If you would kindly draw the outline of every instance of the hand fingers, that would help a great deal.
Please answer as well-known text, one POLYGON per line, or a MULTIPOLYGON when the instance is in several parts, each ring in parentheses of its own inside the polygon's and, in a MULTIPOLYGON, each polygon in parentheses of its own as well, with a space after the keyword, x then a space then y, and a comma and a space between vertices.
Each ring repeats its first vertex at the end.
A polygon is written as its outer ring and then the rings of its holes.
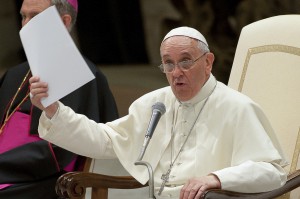
POLYGON ((29 80, 30 85, 31 84, 35 82, 38 82, 40 80, 39 77, 35 76, 32 76, 29 80))
POLYGON ((184 199, 184 196, 187 190, 190 183, 190 181, 188 181, 182 188, 180 192, 180 199, 184 199))
POLYGON ((203 194, 206 189, 205 187, 206 187, 205 185, 190 183, 188 184, 186 184, 182 189, 180 193, 180 198, 183 199, 199 199, 202 194, 203 194))
POLYGON ((39 98, 44 97, 48 96, 47 95, 48 88, 47 86, 45 87, 31 87, 30 90, 31 97, 39 96, 39 98))
POLYGON ((214 178, 214 176, 206 176, 204 177, 191 179, 185 184, 181 190, 180 195, 180 199, 200 199, 204 192, 211 188, 219 188, 219 186, 215 185, 214 178))
POLYGON ((48 91, 48 87, 47 83, 43 82, 41 82, 39 81, 39 77, 34 76, 29 79, 30 87, 30 96, 32 97, 38 95, 40 95, 40 97, 45 97, 45 93, 48 91))
POLYGON ((191 179, 185 184, 181 190, 180 195, 180 199, 199 199, 203 194, 206 190, 214 188, 219 189, 221 188, 221 183, 218 177, 214 174, 209 174, 209 175, 191 179))
POLYGON ((195 197, 195 199, 200 199, 201 197, 204 193, 206 191, 209 189, 208 186, 204 185, 202 186, 201 186, 197 193, 195 197))
POLYGON ((44 108, 41 103, 41 99, 45 97, 48 97, 48 84, 44 82, 40 82, 40 81, 39 77, 34 76, 29 79, 30 87, 30 97, 32 104, 36 106, 42 110, 44 109, 44 108))

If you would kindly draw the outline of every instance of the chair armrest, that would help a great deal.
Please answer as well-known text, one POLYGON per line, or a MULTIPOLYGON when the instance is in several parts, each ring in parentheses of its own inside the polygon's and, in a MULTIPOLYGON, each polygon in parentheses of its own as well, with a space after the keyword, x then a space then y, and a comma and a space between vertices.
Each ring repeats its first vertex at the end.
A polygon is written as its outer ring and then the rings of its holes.
POLYGON ((64 174, 58 178, 55 189, 58 196, 64 198, 80 199, 84 196, 86 192, 86 188, 92 187, 98 189, 98 188, 102 189, 106 193, 108 188, 125 189, 132 189, 144 187, 149 185, 143 185, 130 176, 109 176, 100 174, 85 172, 70 172, 65 174, 64 174))
POLYGON ((242 193, 229 191, 217 189, 208 190, 202 197, 202 199, 233 199, 237 198, 250 199, 266 199, 275 198, 285 194, 300 186, 300 170, 296 170, 295 172, 288 175, 288 179, 285 185, 277 189, 268 192, 258 193, 242 193))
MULTIPOLYGON (((143 185, 130 176, 110 176, 99 174, 84 172, 69 172, 59 177, 56 184, 56 192, 60 197, 77 199, 81 199, 85 195, 86 189, 90 187, 106 189, 110 188, 123 189, 131 189, 144 187, 149 185, 143 185)), ((277 189, 268 192, 258 193, 242 193, 223 190, 217 189, 208 190, 202 197, 204 199, 232 199, 236 198, 251 199, 265 199, 274 198, 282 195, 289 192, 298 187, 300 187, 300 170, 298 170, 288 176, 287 183, 283 186, 277 189)))

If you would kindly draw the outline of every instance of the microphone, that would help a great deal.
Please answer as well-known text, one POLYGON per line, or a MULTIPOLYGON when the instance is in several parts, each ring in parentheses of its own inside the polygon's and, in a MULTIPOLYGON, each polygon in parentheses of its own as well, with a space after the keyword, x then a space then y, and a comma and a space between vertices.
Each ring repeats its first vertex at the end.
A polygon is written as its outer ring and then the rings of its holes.
POLYGON ((156 102, 152 107, 152 114, 147 130, 140 154, 138 158, 138 160, 142 160, 143 157, 150 140, 151 139, 155 129, 157 125, 159 120, 164 113, 165 113, 166 109, 164 104, 160 102, 156 102))
POLYGON ((152 114, 148 127, 147 131, 145 136, 150 138, 151 139, 155 129, 161 117, 166 111, 165 105, 159 101, 152 106, 152 114))
POLYGON ((156 102, 152 107, 152 114, 147 130, 142 148, 138 158, 136 162, 135 161, 135 165, 142 165, 146 166, 148 171, 149 177, 148 186, 149 184, 149 199, 156 199, 154 195, 154 179, 152 166, 148 162, 142 161, 144 155, 147 147, 157 125, 161 117, 166 111, 165 105, 164 104, 160 102, 156 102))

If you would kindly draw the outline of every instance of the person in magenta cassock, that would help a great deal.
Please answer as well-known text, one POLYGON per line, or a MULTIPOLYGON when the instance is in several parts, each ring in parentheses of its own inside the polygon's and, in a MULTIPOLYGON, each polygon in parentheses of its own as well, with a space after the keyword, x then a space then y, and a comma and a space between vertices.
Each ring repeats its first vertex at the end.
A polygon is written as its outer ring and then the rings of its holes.
MULTIPOLYGON (((11 199, 52 199, 57 198, 55 191, 55 184, 58 177, 65 172, 80 169, 84 158, 41 139, 38 134, 38 121, 41 114, 41 111, 32 105, 29 96, 29 79, 31 75, 28 61, 8 70, 0 80, 0 198, 11 199)), ((105 76, 96 67, 92 62, 85 58, 85 60, 96 78, 63 98, 62 101, 77 112, 85 115, 92 120, 100 122, 107 122, 112 120, 118 118, 117 107, 113 96, 110 90, 105 76)), ((67 29, 71 31, 76 20, 78 8, 77 0, 24 0, 20 12, 22 16, 22 26, 25 26, 28 21, 41 12, 50 6, 55 5, 67 29)))

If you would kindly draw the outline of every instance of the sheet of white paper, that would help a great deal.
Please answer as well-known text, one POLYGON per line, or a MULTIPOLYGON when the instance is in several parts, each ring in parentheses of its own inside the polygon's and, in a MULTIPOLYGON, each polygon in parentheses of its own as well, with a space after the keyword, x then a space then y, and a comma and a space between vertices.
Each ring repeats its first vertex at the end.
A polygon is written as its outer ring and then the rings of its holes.
POLYGON ((42 99, 42 103, 45 107, 60 99, 95 78, 76 46, 61 19, 57 11, 55 6, 52 6, 47 9, 30 20, 20 31, 20 36, 32 74, 40 77, 41 81, 47 82, 49 87, 49 97, 42 99))

